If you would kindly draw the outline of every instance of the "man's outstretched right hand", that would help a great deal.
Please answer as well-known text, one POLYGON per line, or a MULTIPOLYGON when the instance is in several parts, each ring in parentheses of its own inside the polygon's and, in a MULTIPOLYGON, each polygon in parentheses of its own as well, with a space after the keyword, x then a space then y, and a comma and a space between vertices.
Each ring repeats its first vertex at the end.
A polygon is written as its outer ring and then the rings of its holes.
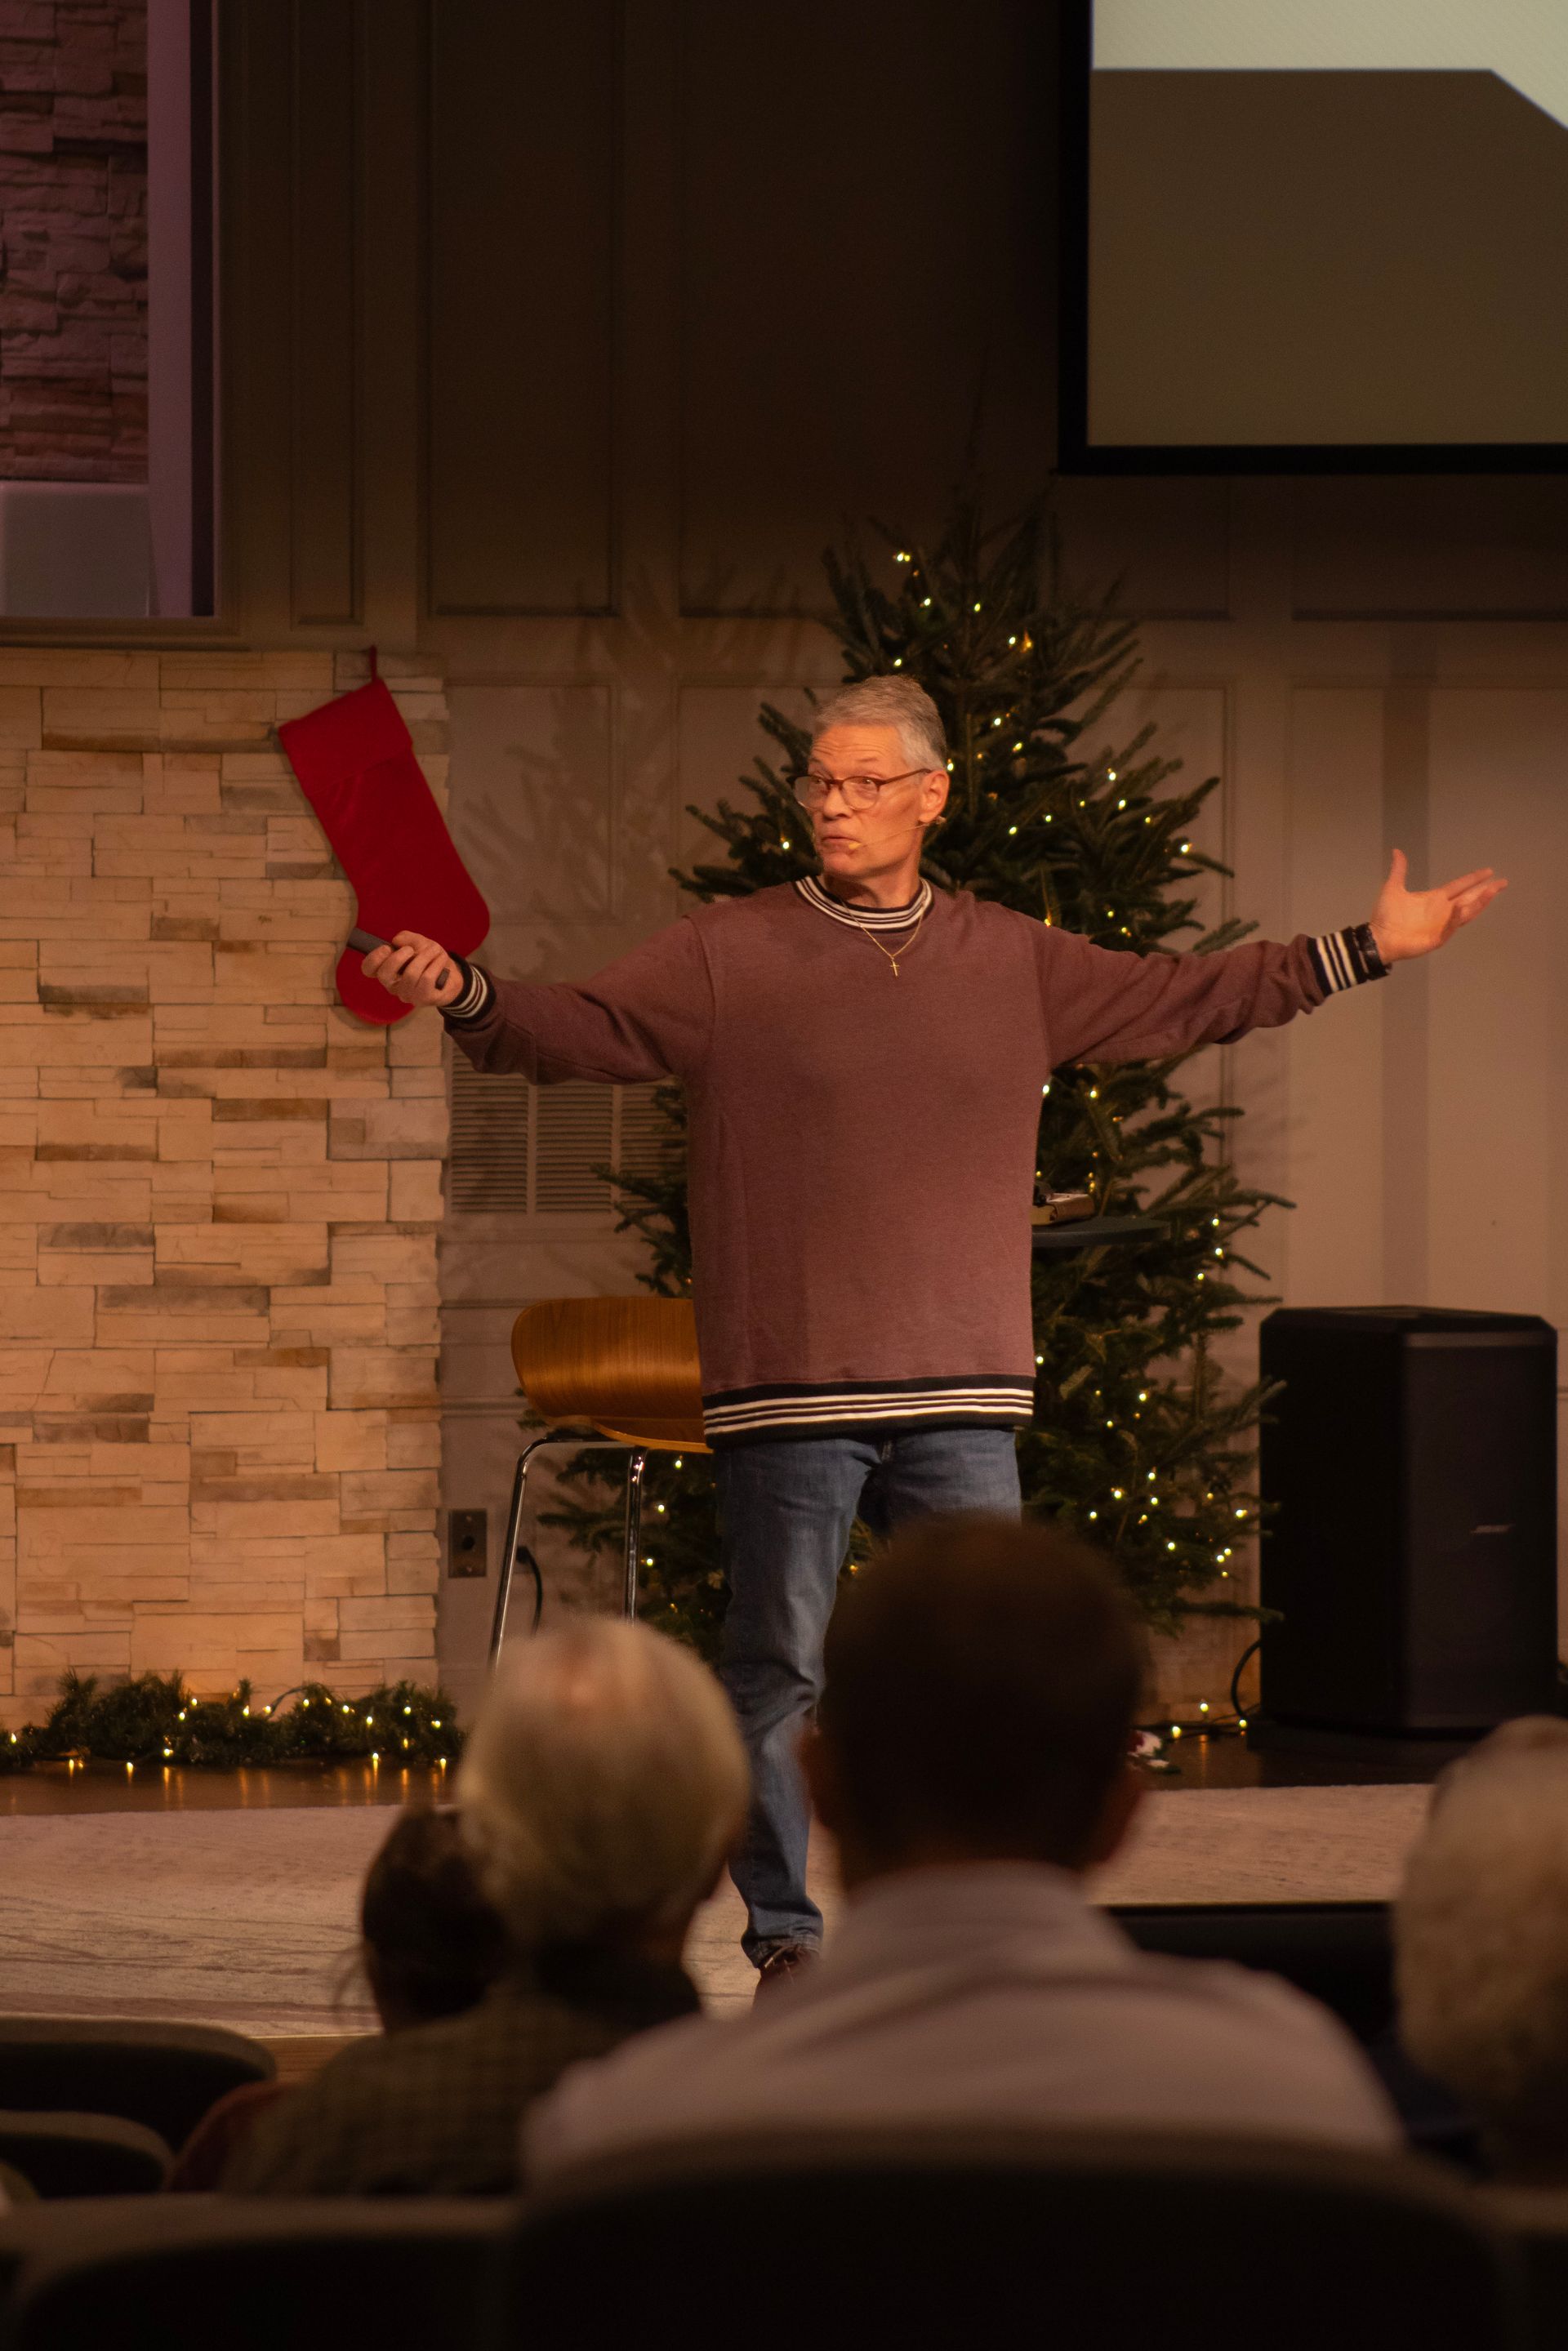
POLYGON ((462 992, 463 976, 454 958, 437 942, 407 930, 396 933, 392 942, 367 954, 361 967, 366 977, 379 980, 396 998, 417 1008, 454 1004, 462 992))

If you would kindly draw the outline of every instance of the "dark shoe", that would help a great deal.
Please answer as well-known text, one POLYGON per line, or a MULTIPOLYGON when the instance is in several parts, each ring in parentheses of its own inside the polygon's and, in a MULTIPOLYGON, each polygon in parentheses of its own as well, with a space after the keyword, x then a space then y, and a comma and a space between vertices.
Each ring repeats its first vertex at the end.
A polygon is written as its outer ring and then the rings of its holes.
POLYGON ((804 1975, 815 1965, 820 1955, 815 1947, 784 1943, 770 1950, 760 1964, 754 2004, 771 1993, 773 1990, 804 1975))

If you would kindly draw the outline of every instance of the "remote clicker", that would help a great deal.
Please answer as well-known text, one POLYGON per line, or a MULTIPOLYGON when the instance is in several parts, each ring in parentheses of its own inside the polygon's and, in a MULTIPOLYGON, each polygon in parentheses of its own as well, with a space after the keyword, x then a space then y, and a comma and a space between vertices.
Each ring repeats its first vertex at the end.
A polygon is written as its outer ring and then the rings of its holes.
MULTIPOLYGON (((363 956, 389 945, 389 942, 356 925, 348 935, 348 946, 363 956)), ((437 995, 442 994, 457 976, 444 972, 441 981, 437 983, 437 995)))

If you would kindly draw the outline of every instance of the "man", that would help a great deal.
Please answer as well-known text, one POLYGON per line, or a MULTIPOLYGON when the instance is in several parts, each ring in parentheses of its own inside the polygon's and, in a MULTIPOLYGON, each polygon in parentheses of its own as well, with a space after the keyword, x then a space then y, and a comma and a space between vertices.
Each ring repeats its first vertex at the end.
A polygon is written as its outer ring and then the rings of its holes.
POLYGON ((1036 1377, 1030 1298, 1030 1209, 1040 1095, 1054 1065, 1165 1056, 1283 1021, 1448 938, 1504 886, 1483 871, 1427 893, 1408 893, 1398 854, 1370 925, 1285 946, 1251 943, 1205 957, 1118 954, 967 893, 936 893, 920 873, 922 844, 947 799, 946 753, 936 707, 914 680, 882 675, 842 689, 818 707, 810 768, 795 787, 814 834, 821 876, 695 910, 581 986, 499 983, 411 932, 368 956, 363 968, 407 1003, 436 1006, 474 1065, 539 1079, 681 1080, 690 1113, 689 1204, 706 1431, 716 1454, 724 1565, 730 1589, 723 1671, 752 1757, 755 1809, 733 1873, 749 1909, 745 1949, 767 1978, 789 1973, 820 1942, 821 1917, 805 1891, 807 1814, 793 1750, 820 1685, 821 1641, 854 1516, 884 1530, 923 1511, 1019 1509, 1013 1430, 1031 1417, 1036 1377))
POLYGON ((684 2022, 568 2076, 524 2126, 524 2177, 536 2182, 591 2156, 718 2135, 975 2125, 1099 2126, 1258 2134, 1392 2149, 1401 2139, 1396 2117, 1354 2043, 1329 2014, 1278 1980, 1222 1964, 1146 1957, 1085 1899, 1082 1881, 1122 1841, 1140 1793, 1126 1750, 1142 1685, 1143 1655, 1126 1600, 1105 1564, 1071 1536, 1035 1524, 975 1518, 913 1525, 853 1581, 830 1625, 819 1725, 803 1748, 814 1801, 836 1844, 847 1907, 828 1954, 804 1977, 739 2020, 684 2022))
MULTIPOLYGON (((748 1791, 746 1760, 732 1714, 715 1678, 693 1654, 644 1626, 578 1616, 521 1647, 489 1687, 457 1778, 461 1829, 502 1948, 491 1959, 495 1980, 459 2012, 413 2022, 406 1997, 387 2016, 382 1980, 376 1986, 388 2032, 359 2041, 258 2119, 230 2158, 221 2184, 231 2192, 268 2195, 503 2194, 516 2189, 518 2116, 571 2063, 604 2053, 635 2032, 696 2011, 697 1996, 680 1962, 693 1912, 713 1890, 744 1818, 748 1791)), ((451 1980, 473 1965, 482 1922, 458 1918, 446 1905, 454 1949, 423 1954, 424 2001, 438 1968, 451 1980)))

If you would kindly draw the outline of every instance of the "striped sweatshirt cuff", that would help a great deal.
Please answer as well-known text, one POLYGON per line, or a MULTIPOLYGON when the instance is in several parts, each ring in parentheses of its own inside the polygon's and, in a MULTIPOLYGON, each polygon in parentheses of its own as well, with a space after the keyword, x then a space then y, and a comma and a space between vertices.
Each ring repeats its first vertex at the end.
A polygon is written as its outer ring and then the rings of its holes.
POLYGON ((461 957, 453 956, 464 979, 462 989, 456 999, 444 1009, 443 1018, 449 1022, 464 1023, 478 1019, 489 1008, 494 991, 487 977, 478 967, 470 964, 461 957))
POLYGON ((1388 968, 1379 951, 1370 924, 1364 923, 1308 940, 1308 949, 1325 997, 1386 976, 1388 968))

